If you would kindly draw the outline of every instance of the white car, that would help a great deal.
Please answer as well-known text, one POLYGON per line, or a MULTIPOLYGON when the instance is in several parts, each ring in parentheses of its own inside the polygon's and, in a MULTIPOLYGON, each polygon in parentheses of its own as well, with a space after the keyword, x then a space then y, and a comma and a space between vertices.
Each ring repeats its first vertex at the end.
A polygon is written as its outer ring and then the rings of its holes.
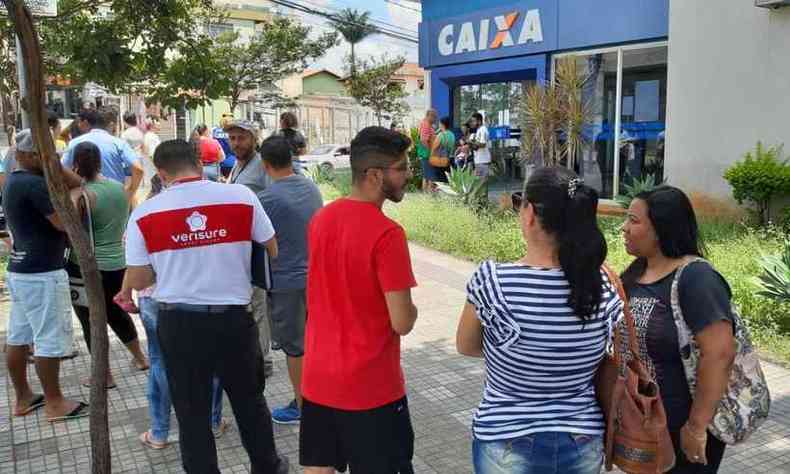
POLYGON ((350 145, 328 144, 326 145, 321 145, 315 148, 308 153, 299 157, 299 162, 303 169, 312 169, 317 165, 328 171, 343 168, 350 168, 350 145))

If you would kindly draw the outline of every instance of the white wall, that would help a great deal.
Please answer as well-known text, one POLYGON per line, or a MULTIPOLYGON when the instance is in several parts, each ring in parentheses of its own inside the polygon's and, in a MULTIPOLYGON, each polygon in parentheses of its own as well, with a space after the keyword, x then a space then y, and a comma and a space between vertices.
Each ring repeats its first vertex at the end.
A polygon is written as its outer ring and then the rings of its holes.
POLYGON ((672 0, 670 4, 668 90, 667 154, 664 171, 671 183, 688 191, 704 193, 717 198, 731 197, 731 189, 722 176, 726 168, 736 161, 759 140, 769 144, 784 143, 790 153, 790 7, 774 11, 754 7, 753 0, 672 0))

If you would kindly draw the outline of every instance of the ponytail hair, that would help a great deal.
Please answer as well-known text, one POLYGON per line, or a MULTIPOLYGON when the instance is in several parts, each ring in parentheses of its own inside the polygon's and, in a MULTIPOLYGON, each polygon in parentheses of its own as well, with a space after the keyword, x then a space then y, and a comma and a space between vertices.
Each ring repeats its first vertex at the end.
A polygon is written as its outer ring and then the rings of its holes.
POLYGON ((575 174, 566 168, 556 167, 543 167, 534 171, 525 186, 523 206, 532 205, 541 226, 545 232, 553 236, 557 241, 560 264, 570 287, 568 304, 581 319, 585 320, 593 316, 601 306, 603 280, 601 269, 607 255, 607 244, 597 222, 597 208, 599 197, 597 191, 581 182, 575 174))

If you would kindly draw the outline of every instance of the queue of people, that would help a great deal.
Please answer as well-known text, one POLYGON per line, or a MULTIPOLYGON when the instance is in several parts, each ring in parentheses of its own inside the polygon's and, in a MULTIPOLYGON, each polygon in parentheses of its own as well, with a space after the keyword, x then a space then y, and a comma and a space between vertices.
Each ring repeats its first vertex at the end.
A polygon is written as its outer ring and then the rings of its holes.
MULTIPOLYGON (((405 230, 381 211, 385 201, 401 202, 411 175, 407 154, 412 141, 401 133, 380 127, 362 129, 351 143, 352 195, 324 206, 316 185, 293 169, 299 149, 292 133, 270 137, 256 150, 254 123, 227 120, 222 128, 236 160, 226 182, 207 181, 199 149, 181 140, 164 141, 153 154, 156 175, 150 196, 128 215, 128 194, 140 172, 124 146, 110 138, 111 116, 85 116, 94 139, 72 140, 64 158, 64 174, 81 211, 92 218, 93 239, 108 300, 108 324, 129 349, 136 369, 149 369, 150 428, 139 439, 151 449, 167 448, 171 400, 178 420, 183 467, 189 473, 219 473, 214 439, 221 424, 221 395, 227 393, 255 473, 287 473, 288 461, 276 451, 272 423, 300 423, 299 460, 306 473, 413 473, 414 436, 400 354, 401 339, 412 331, 419 315, 410 291, 416 286, 405 230), (265 361, 272 346, 285 352, 294 401, 270 412, 263 392, 272 366, 265 361), (265 248, 273 264, 270 289, 252 285, 254 248, 265 248), (143 355, 129 315, 139 308, 148 339, 149 362, 143 355)), ((619 283, 604 270, 608 248, 597 222, 598 192, 563 167, 534 170, 515 205, 527 249, 522 259, 511 263, 483 262, 471 277, 456 335, 459 353, 484 359, 487 382, 473 422, 472 462, 477 473, 599 473, 603 462, 605 418, 596 398, 594 378, 616 331, 621 330, 625 305, 635 314, 640 351, 659 387, 676 458, 673 474, 716 473, 726 446, 707 430, 727 386, 735 350, 731 293, 725 280, 705 260, 693 207, 680 189, 664 186, 638 195, 631 205, 623 228, 626 250, 636 258, 622 276, 627 299, 620 297, 619 283), (693 394, 685 375, 678 333, 673 322, 680 310, 702 352, 693 394)), ((17 136, 18 169, 6 179, 4 201, 14 244, 7 279, 12 301, 8 341, 8 365, 16 396, 14 416, 25 416, 41 406, 52 423, 86 415, 85 403, 63 398, 58 381, 58 362, 72 349, 63 227, 49 200, 32 136, 25 130, 17 136), (45 394, 33 394, 27 381, 27 346, 32 346, 45 394)), ((479 113, 470 120, 469 135, 456 142, 447 119, 435 133, 436 112, 430 111, 420 129, 420 147, 448 160, 474 161, 476 175, 487 178, 490 156, 488 132, 479 113)), ((80 318, 89 342, 89 323, 80 318)))
POLYGON ((417 155, 420 159, 421 169, 423 177, 422 188, 423 192, 432 192, 436 190, 435 182, 448 182, 448 174, 452 168, 466 168, 473 169, 476 176, 485 182, 491 175, 490 165, 492 160, 490 136, 482 114, 478 112, 474 113, 467 122, 462 125, 458 138, 452 129, 452 120, 448 117, 438 118, 437 112, 433 109, 429 109, 418 127, 419 142, 415 144, 417 155))

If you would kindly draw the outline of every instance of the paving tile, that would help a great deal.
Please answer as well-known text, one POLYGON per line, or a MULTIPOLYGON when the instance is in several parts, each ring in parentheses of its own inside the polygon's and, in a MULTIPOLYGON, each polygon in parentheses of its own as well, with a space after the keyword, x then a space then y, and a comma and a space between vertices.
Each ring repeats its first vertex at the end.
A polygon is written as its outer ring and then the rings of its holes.
MULTIPOLYGON (((455 330, 458 317, 465 301, 465 284, 477 265, 413 245, 411 251, 416 276, 420 285, 413 294, 420 313, 414 332, 403 339, 403 363, 415 436, 414 471, 419 474, 462 474, 471 472, 471 421, 482 393, 485 367, 481 360, 462 357, 454 349, 455 330)), ((90 471, 90 427, 88 418, 52 426, 44 418, 42 412, 23 418, 9 417, 14 394, 5 370, 5 354, 0 354, 0 401, 0 474, 49 473, 76 474, 90 471)), ((138 443, 137 436, 147 428, 146 374, 132 369, 125 348, 111 334, 111 367, 120 388, 108 392, 113 471, 121 473, 182 473, 178 441, 178 427, 174 415, 171 419, 171 447, 161 451, 148 450, 138 443)), ((720 473, 741 474, 761 472, 790 474, 790 371, 767 362, 764 366, 773 397, 771 419, 744 445, 729 448, 720 473)), ((249 463, 234 421, 234 428, 216 443, 220 469, 225 473, 249 473, 249 463)), ((90 373, 90 359, 83 342, 79 340, 80 357, 63 363, 61 371, 66 396, 88 400, 89 392, 79 381, 90 373)), ((275 374, 267 383, 266 395, 270 407, 282 406, 292 399, 285 361, 281 353, 274 353, 275 374)), ((298 426, 274 426, 277 448, 290 459, 292 473, 302 472, 298 466, 298 426)), ((4 327, 7 314, 7 296, 0 295, 0 328, 4 327)), ((232 420, 232 412, 225 396, 224 415, 232 420)), ((32 376, 33 389, 39 392, 41 384, 32 376)), ((135 317, 142 340, 146 335, 135 317)))

